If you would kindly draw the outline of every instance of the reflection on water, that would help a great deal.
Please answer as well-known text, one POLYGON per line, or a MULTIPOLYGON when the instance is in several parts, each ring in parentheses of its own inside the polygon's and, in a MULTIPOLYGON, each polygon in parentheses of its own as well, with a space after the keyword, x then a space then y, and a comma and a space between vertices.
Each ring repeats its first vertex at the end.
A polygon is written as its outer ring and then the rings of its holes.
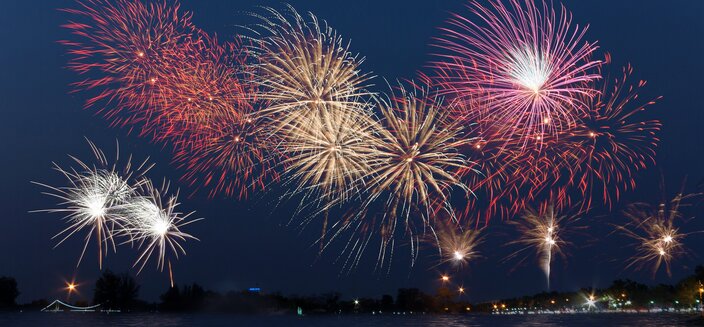
MULTIPOLYGON (((171 327, 194 326, 247 326, 270 327, 276 326, 295 327, 301 326, 372 327, 418 327, 422 326, 439 327, 474 326, 594 326, 600 327, 609 326, 681 326, 695 321, 695 317, 686 315, 668 314, 595 314, 559 315, 523 315, 511 316, 465 315, 438 316, 432 315, 395 316, 365 315, 330 316, 247 316, 208 314, 112 314, 90 313, 23 313, 0 313, 0 327, 19 326, 79 327, 126 326, 171 327)), ((703 320, 698 320, 699 325, 703 320)))

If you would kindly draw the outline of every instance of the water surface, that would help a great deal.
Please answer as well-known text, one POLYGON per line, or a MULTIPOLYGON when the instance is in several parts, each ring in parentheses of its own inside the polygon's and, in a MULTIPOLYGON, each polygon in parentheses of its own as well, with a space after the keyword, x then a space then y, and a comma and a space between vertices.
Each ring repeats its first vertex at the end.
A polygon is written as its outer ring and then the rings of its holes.
MULTIPOLYGON (((246 316, 219 314, 177 314, 155 313, 106 314, 102 313, 51 313, 25 312, 23 313, 0 313, 0 326, 5 327, 16 326, 69 327, 136 326, 161 327, 209 326, 247 326, 270 327, 278 326, 291 327, 305 326, 366 327, 406 327, 427 326, 432 327, 479 326, 594 326, 600 327, 609 326, 678 326, 694 324, 696 317, 679 314, 622 314, 618 313, 602 314, 525 315, 504 316, 486 315, 365 315, 319 316, 246 316)), ((698 325, 703 325, 701 320, 697 320, 698 325)))

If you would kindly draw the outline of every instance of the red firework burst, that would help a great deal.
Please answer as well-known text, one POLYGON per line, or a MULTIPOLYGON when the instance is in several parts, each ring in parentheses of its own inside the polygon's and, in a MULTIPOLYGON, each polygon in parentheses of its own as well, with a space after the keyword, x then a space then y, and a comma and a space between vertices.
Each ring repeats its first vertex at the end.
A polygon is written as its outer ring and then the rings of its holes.
POLYGON ((79 9, 63 9, 67 12, 74 15, 77 19, 62 26, 72 31, 79 41, 60 41, 69 48, 68 52, 72 57, 68 64, 69 68, 79 73, 84 79, 73 84, 77 91, 93 91, 97 92, 86 103, 86 107, 102 107, 98 110, 114 125, 120 126, 143 122, 148 126, 159 108, 157 104, 160 96, 158 86, 164 77, 165 68, 171 67, 182 59, 182 53, 201 41, 188 13, 179 13, 179 5, 168 6, 164 3, 146 5, 139 1, 120 0, 113 2, 98 0, 91 0, 79 3, 79 9))
POLYGON ((75 83, 77 90, 88 91, 95 90, 99 93, 86 102, 86 107, 103 106, 100 110, 113 125, 138 127, 141 135, 150 136, 154 141, 169 142, 174 147, 175 161, 187 170, 183 177, 188 183, 210 188, 212 196, 219 192, 244 197, 250 188, 263 186, 264 179, 271 170, 267 144, 263 140, 264 122, 252 118, 255 91, 247 63, 249 59, 239 42, 219 43, 217 39, 194 27, 189 13, 180 12, 178 4, 144 4, 139 1, 120 0, 113 3, 100 0, 91 0, 84 3, 79 2, 79 9, 65 9, 84 22, 72 22, 66 25, 81 41, 62 41, 73 56, 69 64, 70 68, 87 77, 82 81, 75 83))
MULTIPOLYGON (((581 159, 576 162, 577 178, 575 183, 586 203, 591 203, 593 196, 600 194, 604 204, 611 206, 614 200, 618 200, 621 192, 636 187, 635 172, 655 164, 655 150, 659 142, 657 135, 662 124, 657 120, 638 120, 639 114, 655 103, 660 97, 652 100, 639 101, 638 91, 647 84, 643 80, 633 83, 628 80, 634 69, 629 65, 623 68, 621 76, 609 81, 608 77, 594 85, 601 90, 596 96, 582 100, 587 106, 580 117, 580 123, 564 137, 565 153, 571 152, 573 156, 581 159)), ((611 60, 607 57, 607 62, 611 60)))

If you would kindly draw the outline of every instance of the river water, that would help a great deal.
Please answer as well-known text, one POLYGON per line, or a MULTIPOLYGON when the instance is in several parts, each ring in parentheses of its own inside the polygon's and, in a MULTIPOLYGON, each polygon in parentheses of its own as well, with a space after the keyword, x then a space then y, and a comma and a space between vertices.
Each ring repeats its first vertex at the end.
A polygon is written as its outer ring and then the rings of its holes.
POLYGON ((116 314, 67 312, 55 313, 23 312, 25 313, 0 313, 0 327, 22 326, 61 327, 140 326, 155 327, 210 326, 248 326, 267 327, 282 326, 286 327, 313 326, 355 327, 360 326, 406 327, 427 326, 432 327, 479 326, 626 326, 648 327, 653 326, 679 326, 696 324, 704 326, 703 322, 694 316, 679 314, 623 314, 619 313, 601 314, 522 315, 505 316, 485 315, 409 315, 402 316, 388 315, 296 316, 245 316, 218 314, 210 314, 120 313, 116 314))

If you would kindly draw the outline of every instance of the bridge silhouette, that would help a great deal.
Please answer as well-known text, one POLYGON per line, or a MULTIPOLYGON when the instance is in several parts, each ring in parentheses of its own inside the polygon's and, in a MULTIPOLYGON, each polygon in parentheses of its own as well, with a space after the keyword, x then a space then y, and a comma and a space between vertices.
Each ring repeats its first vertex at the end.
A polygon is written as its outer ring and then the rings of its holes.
POLYGON ((94 312, 98 310, 96 309, 102 305, 98 304, 91 306, 80 307, 71 305, 57 299, 50 304, 45 307, 46 308, 41 309, 41 312, 63 312, 67 311, 78 312, 94 312))

